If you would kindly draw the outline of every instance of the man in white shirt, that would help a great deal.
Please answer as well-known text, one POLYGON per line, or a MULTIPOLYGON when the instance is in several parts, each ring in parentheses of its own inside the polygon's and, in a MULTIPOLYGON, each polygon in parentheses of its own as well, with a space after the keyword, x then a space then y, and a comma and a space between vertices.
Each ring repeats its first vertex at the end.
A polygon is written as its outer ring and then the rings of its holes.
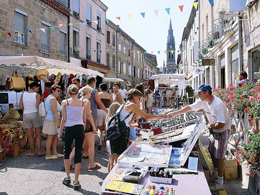
POLYGON ((196 111, 203 109, 209 121, 208 129, 209 129, 211 133, 210 138, 209 149, 213 162, 215 168, 214 172, 211 176, 211 180, 217 180, 214 186, 210 186, 210 191, 219 191, 224 190, 225 187, 223 182, 224 170, 224 159, 227 147, 228 140, 230 133, 231 125, 228 112, 226 107, 222 100, 217 97, 212 95, 212 89, 210 85, 206 84, 201 84, 196 92, 197 92, 200 99, 191 105, 183 108, 177 111, 168 114, 169 118, 177 115, 186 113, 193 110, 196 111))
POLYGON ((123 98, 126 103, 127 91, 124 87, 124 85, 123 85, 120 87, 122 88, 117 91, 121 94, 122 98, 122 100, 123 98))

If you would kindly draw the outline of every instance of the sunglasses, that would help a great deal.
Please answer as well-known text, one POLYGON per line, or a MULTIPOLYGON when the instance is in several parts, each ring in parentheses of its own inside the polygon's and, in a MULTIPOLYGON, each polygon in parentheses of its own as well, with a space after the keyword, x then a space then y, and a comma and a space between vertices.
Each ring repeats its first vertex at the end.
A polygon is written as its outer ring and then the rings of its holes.
POLYGON ((57 92, 61 92, 61 90, 57 90, 57 92))

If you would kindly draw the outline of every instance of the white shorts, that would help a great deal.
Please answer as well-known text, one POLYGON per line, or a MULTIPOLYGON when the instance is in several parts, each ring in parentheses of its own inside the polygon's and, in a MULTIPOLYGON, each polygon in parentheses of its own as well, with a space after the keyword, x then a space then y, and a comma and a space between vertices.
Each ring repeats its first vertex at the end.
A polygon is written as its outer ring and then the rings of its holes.
POLYGON ((105 121, 107 114, 104 110, 100 109, 97 109, 97 116, 98 114, 97 123, 96 125, 99 126, 105 125, 105 121))

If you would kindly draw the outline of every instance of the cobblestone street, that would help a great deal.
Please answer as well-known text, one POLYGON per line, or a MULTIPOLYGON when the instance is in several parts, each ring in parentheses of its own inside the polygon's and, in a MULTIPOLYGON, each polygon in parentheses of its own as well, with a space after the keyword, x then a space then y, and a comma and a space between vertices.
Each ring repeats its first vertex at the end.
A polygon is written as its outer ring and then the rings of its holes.
MULTIPOLYGON (((92 195, 100 193, 101 185, 107 174, 107 168, 108 156, 105 152, 103 146, 101 151, 95 149, 95 162, 100 163, 102 167, 101 169, 97 170, 88 171, 88 159, 82 159, 82 166, 80 175, 79 180, 83 189, 77 192, 71 187, 67 187, 62 184, 62 180, 65 175, 65 171, 60 168, 63 164, 63 158, 59 158, 54 160, 45 160, 45 156, 41 157, 36 156, 34 157, 27 157, 23 154, 29 152, 28 150, 22 153, 21 155, 14 158, 10 158, 2 165, 0 165, 0 194, 2 195, 6 194, 11 195, 25 195, 48 194, 52 195, 57 194, 90 194, 92 195)), ((71 173, 72 181, 74 180, 74 169, 71 173)), ((62 153, 62 148, 58 148, 58 152, 62 153)), ((43 143, 43 148, 45 145, 43 143)))

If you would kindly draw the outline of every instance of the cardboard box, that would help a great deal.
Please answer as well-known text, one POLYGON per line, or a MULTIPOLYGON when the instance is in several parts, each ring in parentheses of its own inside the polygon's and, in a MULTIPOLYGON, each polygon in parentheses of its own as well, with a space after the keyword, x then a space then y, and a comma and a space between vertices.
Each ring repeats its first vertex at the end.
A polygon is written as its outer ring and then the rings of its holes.
POLYGON ((231 160, 225 160, 224 162, 225 168, 224 173, 226 181, 228 179, 236 179, 238 176, 237 165, 237 161, 231 160))

